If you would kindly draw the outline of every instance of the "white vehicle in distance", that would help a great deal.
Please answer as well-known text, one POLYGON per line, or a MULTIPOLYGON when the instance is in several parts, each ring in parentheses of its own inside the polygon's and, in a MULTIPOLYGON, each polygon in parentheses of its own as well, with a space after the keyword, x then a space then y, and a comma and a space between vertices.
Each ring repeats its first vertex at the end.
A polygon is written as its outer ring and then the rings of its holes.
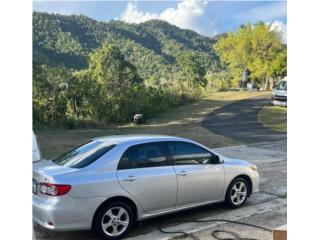
POLYGON ((274 89, 273 93, 272 94, 271 100, 271 104, 275 106, 282 106, 287 107, 287 77, 284 77, 274 89))
POLYGON ((33 131, 32 132, 32 162, 35 162, 40 160, 41 158, 40 150, 38 145, 36 137, 33 131))
POLYGON ((225 202, 229 207, 236 208, 242 206, 253 192, 259 191, 259 177, 256 166, 242 160, 227 158, 204 146, 191 140, 177 137, 154 135, 118 135, 95 138, 52 160, 43 160, 33 163, 33 219, 47 229, 59 231, 82 230, 91 229, 105 239, 121 239, 127 234, 137 221, 217 202, 225 202))

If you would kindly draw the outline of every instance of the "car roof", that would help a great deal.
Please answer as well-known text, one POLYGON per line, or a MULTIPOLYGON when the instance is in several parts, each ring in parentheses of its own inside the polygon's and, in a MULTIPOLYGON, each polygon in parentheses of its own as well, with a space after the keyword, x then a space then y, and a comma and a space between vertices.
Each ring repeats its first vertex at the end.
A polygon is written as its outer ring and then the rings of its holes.
POLYGON ((138 134, 134 135, 115 135, 98 137, 91 140, 98 141, 103 141, 110 142, 114 144, 131 143, 149 142, 156 141, 192 141, 190 140, 178 137, 162 135, 142 134, 138 134))

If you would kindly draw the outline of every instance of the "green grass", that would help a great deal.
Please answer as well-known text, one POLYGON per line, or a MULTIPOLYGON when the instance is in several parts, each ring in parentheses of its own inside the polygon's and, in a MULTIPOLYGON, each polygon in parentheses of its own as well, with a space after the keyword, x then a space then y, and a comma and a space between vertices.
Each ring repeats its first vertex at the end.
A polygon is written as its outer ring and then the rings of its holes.
POLYGON ((270 128, 274 131, 279 132, 287 132, 287 108, 282 107, 278 106, 267 106, 262 108, 258 114, 258 120, 260 123, 266 127, 270 128))
POLYGON ((99 129, 76 129, 72 130, 60 129, 41 129, 35 130, 43 157, 46 158, 51 158, 63 153, 93 137, 122 134, 163 134, 189 138, 204 144, 210 147, 221 147, 240 144, 240 142, 213 133, 201 126, 201 122, 206 115, 214 110, 219 108, 226 104, 239 100, 254 97, 254 96, 270 94, 269 92, 249 92, 245 91, 215 92, 212 91, 200 100, 194 103, 182 106, 162 114, 152 119, 148 119, 146 124, 142 126, 137 126, 132 124, 120 125, 112 125, 99 129))

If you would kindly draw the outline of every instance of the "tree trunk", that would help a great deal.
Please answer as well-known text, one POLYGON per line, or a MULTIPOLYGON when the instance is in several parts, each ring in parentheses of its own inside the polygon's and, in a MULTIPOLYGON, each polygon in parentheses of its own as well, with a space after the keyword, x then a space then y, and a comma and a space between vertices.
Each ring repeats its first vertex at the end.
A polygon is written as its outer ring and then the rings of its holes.
POLYGON ((274 77, 271 77, 270 85, 270 89, 273 89, 275 85, 275 81, 274 77))
POLYGON ((269 81, 269 75, 267 75, 265 84, 265 88, 263 89, 268 90, 270 86, 269 81))
POLYGON ((78 118, 77 105, 76 100, 76 96, 74 99, 73 105, 73 109, 76 117, 78 118))

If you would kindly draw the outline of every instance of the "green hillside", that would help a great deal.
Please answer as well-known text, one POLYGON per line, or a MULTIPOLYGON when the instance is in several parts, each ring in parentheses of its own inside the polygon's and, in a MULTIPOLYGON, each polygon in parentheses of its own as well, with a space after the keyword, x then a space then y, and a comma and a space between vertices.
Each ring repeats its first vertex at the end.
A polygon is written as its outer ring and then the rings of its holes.
POLYGON ((212 46, 215 40, 200 35, 190 30, 184 30, 163 21, 157 20, 153 20, 139 24, 130 24, 120 21, 99 22, 83 15, 64 16, 64 15, 33 12, 33 59, 36 64, 46 64, 52 67, 61 66, 77 70, 86 68, 88 65, 88 56, 90 52, 99 47, 104 43, 111 43, 119 48, 124 57, 136 67, 138 73, 143 80, 152 79, 167 78, 178 71, 176 59, 179 55, 187 51, 194 52, 205 66, 207 71, 214 70, 218 65, 217 57, 213 51, 212 46))

